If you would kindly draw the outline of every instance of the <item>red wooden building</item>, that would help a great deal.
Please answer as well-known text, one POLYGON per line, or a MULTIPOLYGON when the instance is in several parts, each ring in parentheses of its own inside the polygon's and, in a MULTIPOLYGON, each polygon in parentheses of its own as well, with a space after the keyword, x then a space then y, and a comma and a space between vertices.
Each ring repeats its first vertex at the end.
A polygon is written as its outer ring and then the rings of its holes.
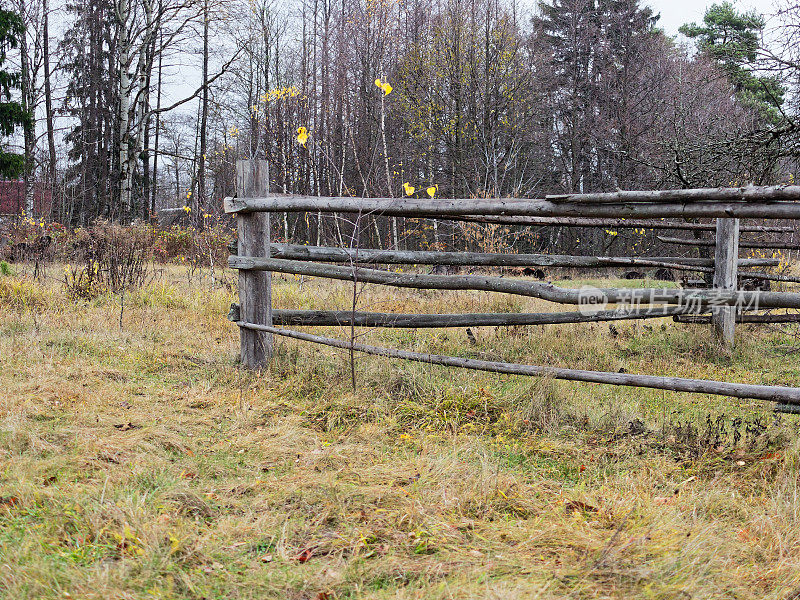
MULTIPOLYGON (((25 206, 24 187, 24 182, 20 180, 0 180, 0 215, 20 215, 23 211, 25 206)), ((46 187, 44 183, 40 182, 34 182, 34 214, 39 216, 46 215, 50 215, 52 208, 52 191, 46 187)))

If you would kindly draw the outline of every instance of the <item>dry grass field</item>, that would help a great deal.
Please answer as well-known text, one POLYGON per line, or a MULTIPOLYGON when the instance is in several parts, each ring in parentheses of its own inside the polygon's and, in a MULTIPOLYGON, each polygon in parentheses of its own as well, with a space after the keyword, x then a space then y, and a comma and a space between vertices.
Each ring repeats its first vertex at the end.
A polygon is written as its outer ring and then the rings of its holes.
MULTIPOLYGON (((74 303, 63 294, 58 267, 50 266, 42 283, 22 269, 0 277, 0 597, 7 599, 413 599, 519 598, 800 599, 800 443, 797 416, 775 415, 762 403, 705 396, 496 375, 356 356, 357 387, 352 389, 348 353, 280 339, 274 364, 263 373, 247 373, 237 367, 238 332, 226 319, 232 288, 169 266, 149 285, 120 297, 74 303)), ((656 320, 639 323, 476 329, 472 344, 463 330, 367 331, 361 341, 401 348, 536 364, 800 385, 800 350, 797 327, 739 327, 739 346, 732 357, 713 346, 707 327, 656 320)), ((370 287, 361 293, 359 309, 405 312, 559 310, 539 301, 476 293, 423 292, 370 287)), ((346 284, 284 278, 275 281, 276 304, 283 307, 348 307, 351 295, 346 284)))

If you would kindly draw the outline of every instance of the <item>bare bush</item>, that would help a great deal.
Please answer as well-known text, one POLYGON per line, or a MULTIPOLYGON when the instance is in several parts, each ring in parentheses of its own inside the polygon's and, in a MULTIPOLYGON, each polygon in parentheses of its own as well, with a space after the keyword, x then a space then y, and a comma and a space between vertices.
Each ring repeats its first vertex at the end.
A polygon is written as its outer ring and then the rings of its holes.
POLYGON ((124 226, 101 221, 89 228, 76 231, 73 247, 75 265, 65 267, 65 288, 70 298, 90 300, 106 293, 120 293, 127 289, 136 289, 146 283, 152 275, 151 261, 152 247, 152 228, 142 225, 124 226))

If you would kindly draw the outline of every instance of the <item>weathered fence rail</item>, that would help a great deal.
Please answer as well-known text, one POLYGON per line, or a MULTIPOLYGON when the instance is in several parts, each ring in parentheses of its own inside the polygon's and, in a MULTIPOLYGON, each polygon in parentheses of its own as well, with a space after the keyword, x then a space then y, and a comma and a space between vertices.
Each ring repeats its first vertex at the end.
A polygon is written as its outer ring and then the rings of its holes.
MULTIPOLYGON (((800 388, 743 384, 682 378, 600 372, 449 357, 376 347, 285 329, 275 325, 432 328, 453 327, 540 325, 673 317, 677 320, 709 319, 719 339, 731 345, 735 324, 744 311, 774 308, 800 308, 800 293, 737 290, 738 267, 775 266, 777 259, 738 259, 740 218, 800 219, 800 186, 647 192, 616 192, 608 194, 561 195, 535 200, 505 199, 458 199, 454 200, 384 199, 268 195, 267 163, 240 161, 237 165, 237 187, 240 197, 225 199, 225 210, 237 216, 239 237, 237 251, 228 264, 240 273, 240 307, 233 307, 231 317, 242 330, 242 363, 253 368, 264 365, 271 354, 271 335, 279 335, 358 352, 455 367, 522 375, 543 375, 570 380, 760 399, 800 406, 800 388), (560 255, 465 253, 317 247, 270 244, 269 212, 321 212, 463 220, 573 218, 575 224, 593 219, 640 217, 716 217, 715 259, 648 257, 577 257, 560 255), (277 272, 404 288, 440 290, 474 290, 521 295, 579 307, 579 311, 543 313, 399 314, 333 310, 272 310, 269 273, 277 272), (495 267, 563 266, 574 267, 653 266, 714 272, 714 289, 637 288, 579 289, 565 288, 546 283, 486 275, 445 275, 404 272, 364 267, 383 264, 448 265, 495 267)), ((770 231, 766 226, 750 226, 750 231, 770 231)), ((772 231, 786 231, 785 226, 775 226, 772 231)), ((747 277, 773 276, 747 273, 747 277)))
POLYGON ((414 314, 355 312, 346 310, 334 311, 274 309, 272 315, 273 325, 311 326, 348 326, 388 328, 436 328, 539 325, 599 322, 626 320, 652 319, 683 315, 690 312, 694 316, 703 309, 670 306, 642 309, 623 309, 589 312, 513 313, 414 314))
MULTIPOLYGON (((533 267, 582 268, 633 267, 653 267, 681 271, 695 271, 713 273, 714 259, 693 258, 584 256, 533 254, 503 254, 468 252, 422 251, 338 248, 282 244, 270 244, 270 257, 275 258, 313 262, 322 262, 364 265, 369 264, 389 264, 478 267, 533 267)), ((737 267, 763 267, 778 266, 781 260, 776 258, 737 259, 737 267)), ((793 282, 800 282, 800 278, 759 272, 743 272, 743 276, 753 279, 793 282)))
POLYGON ((543 200, 523 200, 503 198, 493 199, 451 199, 433 200, 386 198, 353 198, 306 196, 278 196, 270 197, 224 198, 225 212, 232 214, 245 214, 255 212, 311 212, 365 214, 379 214, 385 216, 426 217, 444 219, 451 216, 563 216, 623 218, 664 217, 794 219, 800 218, 800 203, 793 201, 755 202, 748 201, 659 203, 655 202, 629 202, 613 204, 543 200))
MULTIPOLYGON (((243 256, 230 256, 228 265, 234 269, 252 271, 268 271, 407 288, 445 290, 466 290, 504 293, 537 298, 560 304, 580 305, 592 302, 593 298, 586 289, 563 288, 552 284, 491 276, 453 275, 431 275, 415 273, 404 273, 360 267, 311 263, 301 261, 243 256)), ((758 306, 765 308, 800 308, 800 293, 745 291, 729 289, 606 288, 596 290, 594 300, 612 304, 626 303, 647 304, 690 304, 697 307, 704 307, 710 304, 758 306)))
POLYGON ((547 195, 546 200, 563 202, 602 203, 632 202, 637 203, 696 202, 758 202, 795 201, 800 200, 800 186, 784 185, 777 186, 747 186, 727 188, 704 188, 646 191, 632 191, 622 190, 611 192, 547 195))
MULTIPOLYGON (((460 266, 536 267, 600 268, 605 267, 640 266, 666 267, 675 269, 698 270, 694 267, 713 267, 714 259, 693 258, 584 256, 537 254, 507 254, 468 252, 422 251, 340 248, 279 244, 270 244, 270 255, 274 258, 315 262, 374 264, 388 264, 460 266)), ((738 265, 742 267, 778 266, 780 259, 760 258, 756 259, 738 259, 738 265)))
MULTIPOLYGON (((453 216, 450 220, 491 224, 539 226, 544 227, 552 226, 563 227, 590 228, 632 229, 673 230, 700 231, 716 231, 715 223, 680 222, 674 221, 635 219, 611 219, 568 217, 525 217, 503 216, 453 216)), ((765 233, 790 233, 795 231, 795 227, 780 225, 740 225, 740 232, 765 233)))
MULTIPOLYGON (((796 323, 800 323, 800 313, 785 313, 781 314, 736 314, 736 323, 767 324, 796 323)), ((672 317, 675 322, 697 324, 707 324, 711 322, 711 317, 703 315, 676 315, 672 317)))
POLYGON ((543 376, 566 380, 687 392, 721 395, 732 397, 755 399, 800 406, 800 388, 723 382, 708 380, 582 370, 481 360, 384 348, 269 326, 260 325, 239 321, 239 328, 260 331, 347 350, 353 350, 369 354, 432 364, 514 375, 543 376))
MULTIPOLYGON (((788 249, 793 250, 800 249, 800 242, 786 241, 743 241, 739 240, 738 248, 765 249, 788 249)), ((663 243, 676 244, 690 247, 695 246, 712 247, 716 245, 716 240, 710 239, 692 239, 678 238, 666 236, 657 236, 657 239, 663 243)))

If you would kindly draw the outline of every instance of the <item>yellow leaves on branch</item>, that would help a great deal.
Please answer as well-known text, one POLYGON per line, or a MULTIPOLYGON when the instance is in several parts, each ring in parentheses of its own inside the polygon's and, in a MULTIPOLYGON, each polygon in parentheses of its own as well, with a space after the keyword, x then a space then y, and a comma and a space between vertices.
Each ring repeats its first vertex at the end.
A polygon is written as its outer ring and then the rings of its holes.
POLYGON ((298 128, 297 133, 298 133, 297 138, 298 143, 299 143, 305 147, 309 136, 306 128, 302 126, 298 128))
POLYGON ((407 182, 403 183, 403 188, 407 196, 410 196, 414 194, 415 190, 416 189, 407 182))
POLYGON ((438 190, 438 185, 434 185, 427 188, 426 191, 428 193, 429 197, 433 199, 438 190))
POLYGON ((374 83, 379 88, 384 92, 384 96, 388 96, 392 92, 393 88, 388 82, 384 82, 379 78, 377 78, 374 83))
POLYGON ((260 96, 260 101, 264 103, 272 102, 289 98, 294 98, 300 94, 299 90, 294 86, 289 86, 283 88, 271 90, 260 96))

